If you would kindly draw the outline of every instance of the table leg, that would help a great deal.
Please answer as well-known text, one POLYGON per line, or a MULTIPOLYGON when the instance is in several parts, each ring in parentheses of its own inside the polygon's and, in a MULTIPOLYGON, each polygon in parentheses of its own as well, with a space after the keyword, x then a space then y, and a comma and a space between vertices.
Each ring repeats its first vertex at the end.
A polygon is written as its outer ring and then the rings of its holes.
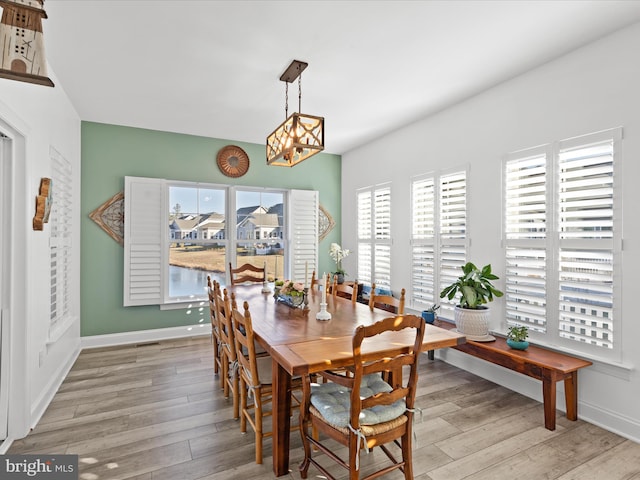
POLYGON ((281 476, 289 473, 289 456, 290 422, 291 398, 290 392, 291 378, 288 372, 281 367, 274 358, 272 368, 272 385, 273 391, 272 408, 273 438, 272 436, 273 450, 273 468, 275 476, 281 476))
POLYGON ((545 424, 545 428, 553 431, 556 427, 555 423, 556 407, 556 382, 552 375, 547 372, 543 372, 542 378, 543 394, 543 400, 545 424))
POLYGON ((568 419, 573 421, 577 420, 577 409, 578 405, 577 392, 577 370, 568 375, 564 380, 565 391, 566 407, 566 415, 568 419))

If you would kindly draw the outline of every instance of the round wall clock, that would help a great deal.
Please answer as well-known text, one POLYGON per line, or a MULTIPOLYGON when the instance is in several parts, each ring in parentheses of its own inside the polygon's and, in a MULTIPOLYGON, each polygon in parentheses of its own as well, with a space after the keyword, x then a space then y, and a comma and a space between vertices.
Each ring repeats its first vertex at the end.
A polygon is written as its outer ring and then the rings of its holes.
POLYGON ((217 163, 220 170, 226 176, 235 178, 240 177, 248 171, 250 163, 249 158, 245 151, 239 147, 234 145, 229 145, 222 148, 217 155, 217 163))

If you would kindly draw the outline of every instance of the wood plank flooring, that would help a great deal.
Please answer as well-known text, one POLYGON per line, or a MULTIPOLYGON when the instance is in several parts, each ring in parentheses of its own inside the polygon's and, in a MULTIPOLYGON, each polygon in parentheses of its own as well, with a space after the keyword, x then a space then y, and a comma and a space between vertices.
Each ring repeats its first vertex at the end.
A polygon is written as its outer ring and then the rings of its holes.
MULTIPOLYGON (((255 465, 253 433, 240 434, 238 421, 232 419, 231 401, 223 397, 213 370, 212 348, 208 336, 140 345, 88 350, 81 354, 37 427, 25 438, 14 442, 8 453, 79 454, 81 480, 194 480, 261 479, 273 478, 271 466, 271 439, 266 439, 264 465, 255 465)), ((415 425, 414 470, 416 480, 498 479, 616 480, 621 479, 640 480, 640 445, 583 421, 571 422, 558 412, 556 431, 544 429, 542 404, 440 361, 430 361, 422 355, 417 404, 424 412, 415 425)), ((303 455, 298 432, 293 432, 289 478, 300 479, 297 467, 303 455)), ((361 456, 362 470, 367 472, 384 460, 384 453, 376 451, 361 456)), ((336 465, 329 468, 336 476, 347 477, 336 465)), ((321 478, 318 471, 310 467, 309 479, 321 478)), ((397 472, 384 478, 405 478, 397 472)))

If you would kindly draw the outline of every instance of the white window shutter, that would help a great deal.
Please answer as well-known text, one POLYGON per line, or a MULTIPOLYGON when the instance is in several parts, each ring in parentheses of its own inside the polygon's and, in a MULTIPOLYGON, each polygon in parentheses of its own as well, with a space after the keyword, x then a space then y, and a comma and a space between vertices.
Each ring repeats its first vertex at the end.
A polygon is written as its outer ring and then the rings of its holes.
POLYGON ((547 279, 548 260, 546 239, 548 218, 547 204, 548 186, 547 147, 543 146, 511 154, 505 163, 505 232, 506 248, 505 291, 506 317, 508 324, 524 325, 537 332, 543 333, 547 331, 547 279))
MULTIPOLYGON (((436 293, 438 298, 441 290, 455 281, 460 276, 461 268, 466 262, 467 226, 466 218, 467 212, 467 177, 466 170, 443 175, 439 178, 439 237, 438 241, 439 265, 439 287, 436 293)), ((457 297, 450 301, 446 297, 441 300, 441 314, 448 318, 453 318, 454 306, 459 302, 457 297)))
POLYGON ((419 309, 426 308, 434 303, 435 295, 434 277, 435 267, 435 186, 433 177, 416 178, 412 183, 412 234, 411 238, 412 246, 412 260, 411 295, 413 307, 419 309))
POLYGON ((161 179, 134 177, 125 177, 125 183, 124 276, 124 291, 123 302, 124 306, 154 305, 162 304, 163 280, 163 256, 164 234, 168 221, 163 215, 165 211, 165 182, 161 179))
POLYGON ((307 284, 310 282, 312 270, 316 270, 316 279, 322 272, 317 272, 318 256, 318 223, 319 195, 317 191, 305 190, 290 190, 289 212, 291 231, 291 280, 303 282, 306 266, 308 276, 306 280, 307 284))
POLYGON ((576 146, 560 145, 558 174, 559 192, 558 226, 560 241, 560 247, 558 257, 559 335, 564 338, 613 350, 614 328, 614 250, 613 235, 614 213, 614 140, 610 138, 600 142, 576 146))

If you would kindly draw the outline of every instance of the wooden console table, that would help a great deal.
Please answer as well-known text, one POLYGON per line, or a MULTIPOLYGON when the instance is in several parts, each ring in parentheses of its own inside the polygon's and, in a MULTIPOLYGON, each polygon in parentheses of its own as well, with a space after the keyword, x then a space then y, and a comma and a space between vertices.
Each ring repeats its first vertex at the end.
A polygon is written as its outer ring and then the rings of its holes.
MULTIPOLYGON (((506 344, 506 338, 496 337, 496 341, 486 342, 470 341, 452 348, 542 381, 545 427, 549 430, 555 430, 556 424, 556 382, 564 380, 566 404, 566 415, 568 419, 573 421, 577 420, 578 390, 577 380, 578 370, 590 366, 592 362, 574 357, 570 355, 546 349, 539 346, 531 345, 524 351, 512 349, 506 344)), ((450 329, 456 328, 451 323, 438 320, 435 324, 441 328, 450 329)))

